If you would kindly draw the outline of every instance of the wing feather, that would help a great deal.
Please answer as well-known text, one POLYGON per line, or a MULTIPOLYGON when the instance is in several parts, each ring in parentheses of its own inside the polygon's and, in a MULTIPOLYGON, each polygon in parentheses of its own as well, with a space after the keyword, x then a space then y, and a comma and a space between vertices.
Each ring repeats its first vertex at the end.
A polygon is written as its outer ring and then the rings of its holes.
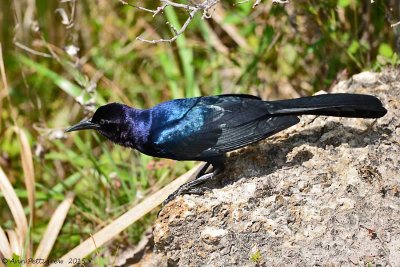
POLYGON ((256 97, 244 95, 221 95, 217 96, 177 100, 174 101, 190 101, 192 102, 178 103, 173 101, 169 102, 165 105, 165 109, 158 109, 158 114, 163 116, 153 116, 153 120, 156 119, 160 121, 157 125, 157 131, 154 131, 153 138, 153 142, 158 151, 159 156, 182 160, 194 160, 223 155, 225 152, 237 149, 265 138, 275 133, 291 126, 298 122, 298 118, 294 116, 285 116, 275 117, 268 113, 268 104, 256 97), (181 108, 183 105, 185 108, 181 109, 176 119, 171 119, 171 116, 163 118, 172 108, 176 113, 175 103, 181 108))
POLYGON ((299 119, 295 116, 284 116, 280 117, 265 117, 258 120, 253 121, 247 124, 232 128, 224 129, 217 143, 217 144, 212 148, 219 151, 228 152, 258 141, 266 138, 274 134, 298 123, 299 119))

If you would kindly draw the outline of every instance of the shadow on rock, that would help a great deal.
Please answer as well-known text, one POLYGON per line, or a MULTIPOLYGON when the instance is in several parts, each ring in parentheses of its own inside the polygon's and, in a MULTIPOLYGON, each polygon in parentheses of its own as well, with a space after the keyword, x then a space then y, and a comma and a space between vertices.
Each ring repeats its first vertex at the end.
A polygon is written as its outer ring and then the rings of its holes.
POLYGON ((211 189, 220 188, 233 183, 241 179, 256 176, 266 176, 281 169, 290 168, 300 165, 314 157, 314 154, 309 147, 316 147, 324 149, 329 146, 336 147, 344 145, 354 148, 362 148, 375 143, 382 139, 382 135, 391 135, 391 130, 374 127, 374 123, 364 131, 358 128, 346 126, 340 123, 331 121, 321 127, 310 127, 292 135, 284 140, 281 136, 279 139, 269 138, 260 144, 253 145, 238 152, 233 154, 228 160, 226 164, 226 170, 216 177, 215 181, 212 181, 207 184, 207 188, 211 189), (293 157, 289 159, 289 154, 296 148, 300 148, 293 157), (236 166, 240 166, 240 171, 236 166))

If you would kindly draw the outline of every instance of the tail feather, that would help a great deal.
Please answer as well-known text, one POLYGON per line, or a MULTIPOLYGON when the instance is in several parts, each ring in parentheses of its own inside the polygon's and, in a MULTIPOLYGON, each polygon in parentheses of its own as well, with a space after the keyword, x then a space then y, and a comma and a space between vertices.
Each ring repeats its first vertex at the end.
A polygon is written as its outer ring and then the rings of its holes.
POLYGON ((345 94, 340 93, 336 94, 331 94, 319 95, 294 99, 273 101, 274 110, 269 113, 279 115, 318 115, 344 117, 363 118, 378 118, 384 116, 387 111, 383 106, 379 99, 371 95, 353 94, 345 94))

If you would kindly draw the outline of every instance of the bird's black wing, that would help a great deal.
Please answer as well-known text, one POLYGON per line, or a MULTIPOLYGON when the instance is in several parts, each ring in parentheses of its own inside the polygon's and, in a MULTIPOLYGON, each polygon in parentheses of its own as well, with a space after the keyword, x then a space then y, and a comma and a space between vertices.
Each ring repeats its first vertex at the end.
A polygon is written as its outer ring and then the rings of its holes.
POLYGON ((250 144, 266 138, 285 129, 298 123, 299 119, 295 116, 284 116, 276 117, 270 116, 266 116, 244 124, 239 126, 223 128, 222 134, 215 145, 209 150, 203 152, 204 155, 211 154, 217 152, 226 152, 231 151, 250 144))
POLYGON ((157 121, 151 131, 153 145, 157 151, 158 156, 171 158, 181 160, 191 160, 200 159, 204 160, 211 157, 221 156, 225 153, 258 141, 297 123, 298 119, 294 116, 281 116, 277 117, 273 116, 268 113, 269 104, 253 96, 241 95, 221 95, 217 96, 174 100, 158 106, 155 110, 152 120, 157 121))

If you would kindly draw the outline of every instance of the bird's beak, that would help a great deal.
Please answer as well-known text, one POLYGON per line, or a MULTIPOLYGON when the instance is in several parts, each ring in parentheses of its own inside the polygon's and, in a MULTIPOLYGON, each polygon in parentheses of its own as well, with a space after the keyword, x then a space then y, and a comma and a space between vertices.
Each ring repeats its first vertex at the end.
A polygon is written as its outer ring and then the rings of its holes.
POLYGON ((85 121, 82 121, 77 124, 74 125, 66 129, 65 132, 69 132, 81 130, 92 129, 97 129, 100 127, 97 124, 93 123, 89 120, 85 121))

